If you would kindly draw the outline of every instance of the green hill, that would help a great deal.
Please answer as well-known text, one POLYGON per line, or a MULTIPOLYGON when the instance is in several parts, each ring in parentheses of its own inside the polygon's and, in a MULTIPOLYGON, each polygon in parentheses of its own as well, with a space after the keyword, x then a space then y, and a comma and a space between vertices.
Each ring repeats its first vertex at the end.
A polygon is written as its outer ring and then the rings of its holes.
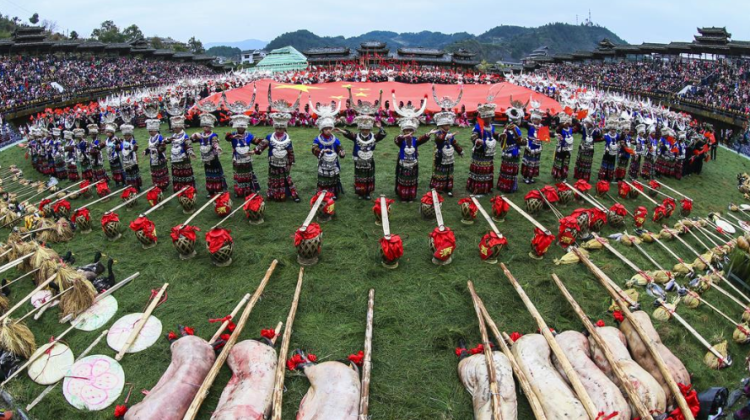
POLYGON ((440 48, 452 51, 462 48, 468 49, 478 53, 482 59, 492 62, 500 60, 517 61, 539 47, 548 46, 551 54, 593 49, 601 39, 606 38, 619 45, 627 43, 605 27, 554 23, 535 28, 530 28, 515 26, 498 26, 480 35, 473 35, 465 32, 450 34, 445 34, 440 32, 424 31, 416 33, 399 33, 387 31, 374 31, 348 38, 342 36, 330 37, 321 37, 307 30, 301 30, 285 33, 272 40, 265 48, 270 50, 290 45, 301 51, 313 48, 333 46, 355 48, 363 41, 383 41, 392 49, 403 47, 417 47, 440 48))

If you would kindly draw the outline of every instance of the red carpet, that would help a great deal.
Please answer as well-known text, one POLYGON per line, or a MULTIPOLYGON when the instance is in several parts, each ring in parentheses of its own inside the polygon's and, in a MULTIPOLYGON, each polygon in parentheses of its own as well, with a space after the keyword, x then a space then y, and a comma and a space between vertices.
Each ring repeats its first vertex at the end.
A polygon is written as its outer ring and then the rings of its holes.
MULTIPOLYGON (((378 99, 379 90, 383 90, 383 102, 387 101, 392 102, 391 90, 395 90, 397 100, 406 104, 409 100, 417 107, 423 97, 428 96, 427 110, 433 113, 441 111, 432 98, 431 84, 409 84, 393 82, 376 83, 338 82, 310 85, 279 84, 268 79, 257 81, 256 101, 262 111, 266 111, 268 104, 268 83, 272 84, 272 93, 274 101, 282 98, 293 104, 301 90, 300 110, 303 110, 309 99, 314 103, 334 100, 342 102, 342 110, 344 110, 348 95, 346 87, 351 86, 354 100, 368 101, 372 103, 378 99)), ((542 111, 550 110, 553 114, 563 110, 558 102, 546 96, 509 83, 500 83, 493 85, 465 85, 462 100, 458 107, 465 105, 468 112, 475 112, 478 103, 485 103, 490 87, 495 95, 493 102, 497 104, 497 112, 503 112, 510 105, 510 97, 525 102, 531 97, 540 102, 542 111)), ((253 85, 227 91, 227 98, 230 103, 239 100, 249 102, 252 96, 253 85)), ((448 96, 455 100, 459 92, 458 85, 436 85, 437 97, 448 96)), ((220 100, 221 94, 214 94, 203 100, 215 102, 220 100)))

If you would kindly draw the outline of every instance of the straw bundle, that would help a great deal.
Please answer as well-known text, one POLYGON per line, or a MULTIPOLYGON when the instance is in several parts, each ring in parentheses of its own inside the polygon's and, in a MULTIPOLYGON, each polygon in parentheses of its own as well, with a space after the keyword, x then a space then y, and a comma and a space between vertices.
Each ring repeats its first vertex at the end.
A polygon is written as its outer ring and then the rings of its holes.
MULTIPOLYGON (((571 251, 568 251, 564 256, 559 259, 554 260, 555 265, 559 265, 574 264, 580 261, 579 257, 571 251)), ((577 251, 581 253, 588 258, 588 252, 584 249, 580 249, 577 251)))
MULTIPOLYGON (((627 295, 629 299, 633 302, 638 302, 639 296, 639 292, 635 289, 630 288, 623 291, 625 295, 627 295)), ((611 312, 620 311, 621 309, 615 300, 612 300, 610 307, 607 310, 611 312)))
MULTIPOLYGON (((704 363, 711 368, 717 370, 724 367, 722 362, 711 352, 707 352, 707 353, 704 357, 704 363)), ((727 350, 728 344, 726 340, 724 340, 712 347, 718 352, 726 359, 728 352, 727 350)))
POLYGON ((33 354, 36 349, 36 345, 34 335, 25 324, 6 318, 0 328, 0 346, 10 352, 27 359, 33 354))

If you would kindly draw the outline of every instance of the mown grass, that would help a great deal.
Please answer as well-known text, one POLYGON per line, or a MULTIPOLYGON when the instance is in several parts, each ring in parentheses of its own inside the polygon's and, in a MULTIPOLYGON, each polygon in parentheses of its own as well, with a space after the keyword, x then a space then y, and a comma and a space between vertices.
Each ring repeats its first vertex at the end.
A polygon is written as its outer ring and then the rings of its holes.
MULTIPOLYGON (((420 219, 417 204, 396 203, 391 210, 391 229, 404 238, 405 255, 396 271, 381 268, 378 245, 383 230, 375 225, 370 202, 358 200, 353 193, 353 170, 350 154, 343 161, 343 182, 348 191, 336 204, 336 220, 324 224, 323 255, 318 265, 307 270, 291 346, 316 353, 321 360, 341 359, 363 348, 367 291, 376 288, 371 414, 380 419, 472 419, 471 399, 458 380, 453 349, 461 337, 473 345, 479 341, 477 323, 465 282, 472 279, 499 327, 506 331, 535 332, 537 327, 498 267, 480 262, 477 245, 488 226, 480 220, 469 226, 461 224, 458 201, 463 195, 470 159, 456 159, 456 197, 446 199, 443 212, 447 225, 455 230, 459 246, 452 265, 441 267, 433 266, 427 240, 435 222, 420 219)), ((142 274, 134 283, 116 294, 120 307, 116 317, 144 310, 150 291, 169 281, 168 301, 153 313, 164 323, 165 333, 181 324, 195 327, 198 335, 208 339, 216 329, 207 319, 225 316, 243 295, 254 290, 274 257, 280 263, 244 331, 243 338, 256 338, 262 328, 270 328, 286 318, 299 269, 292 237, 309 210, 308 202, 314 191, 316 162, 309 149, 317 130, 290 129, 298 159, 292 175, 303 199, 301 204, 267 202, 266 224, 251 227, 240 214, 223 225, 231 229, 235 240, 234 263, 225 269, 212 266, 201 236, 196 259, 181 262, 168 237, 169 228, 186 220, 176 201, 153 215, 160 241, 155 249, 143 250, 129 229, 118 242, 108 242, 98 228, 100 215, 116 202, 95 205, 91 214, 96 229, 90 235, 77 235, 72 242, 54 246, 61 253, 72 249, 80 263, 87 263, 98 249, 117 259, 116 272, 120 279, 138 270, 142 274)), ((552 260, 564 254, 556 245, 542 262, 527 257, 533 227, 512 210, 506 222, 499 226, 510 242, 501 256, 550 325, 559 331, 583 328, 550 279, 550 273, 557 273, 592 318, 613 322, 607 312, 609 297, 583 266, 554 266, 552 260)), ((735 187, 735 174, 748 170, 748 161, 721 149, 718 161, 707 164, 702 175, 670 183, 694 198, 696 215, 725 210, 727 203, 740 198, 735 187)), ((746 373, 743 365, 746 349, 731 343, 730 352, 737 363, 722 371, 710 371, 702 364, 704 349, 675 322, 656 324, 664 342, 686 363, 699 390, 712 386, 734 386, 746 373)), ((130 405, 142 400, 141 390, 153 387, 170 362, 170 347, 164 338, 146 351, 126 356, 122 362, 127 382, 134 384, 130 405)), ((30 413, 39 419, 109 419, 113 408, 97 413, 81 413, 71 408, 58 389, 30 413)), ((394 171, 397 150, 391 141, 398 129, 388 128, 389 137, 377 146, 377 193, 393 197, 394 171)), ((722 335, 731 340, 732 328, 707 308, 692 310, 683 307, 678 311, 707 338, 722 335)), ((283 418, 292 420, 309 383, 301 375, 287 374, 283 418)), ((591 258, 617 281, 623 283, 632 276, 627 267, 602 250, 591 258)), ((40 344, 64 329, 52 311, 40 321, 29 323, 40 344)), ((8 389, 24 407, 44 388, 24 377, 13 382, 8 389)), ((225 366, 205 402, 199 418, 209 418, 231 373, 225 366)), ((30 178, 39 178, 23 158, 23 150, 14 148, 0 154, 0 165, 19 164, 30 178)), ((420 188, 426 193, 431 171, 431 145, 421 147, 420 188)), ((77 355, 99 334, 74 331, 65 339, 77 355)), ((704 296, 737 319, 741 313, 716 291, 704 296)), ((543 158, 539 187, 550 181, 552 153, 548 145, 543 158)), ((219 219, 208 209, 193 222, 206 231, 219 219)), ((656 245, 644 245, 663 265, 672 266, 673 260, 656 245)), ((636 250, 615 246, 645 269, 652 268, 636 250)), ((256 157, 255 167, 264 190, 267 178, 267 161, 256 157)), ((199 205, 206 201, 201 164, 194 162, 199 188, 199 205)), ((537 219, 556 233, 558 223, 551 212, 546 212, 537 219)), ((230 146, 224 142, 223 164, 231 187, 230 146)), ((519 394, 519 419, 533 418, 525 399, 519 394)), ((520 206, 529 187, 523 183, 512 199, 520 206)), ((26 283, 13 288, 13 301, 32 288, 26 283)), ((120 211, 124 229, 138 213, 120 211)), ((140 158, 145 185, 150 185, 147 160, 140 158)), ((459 130, 458 141, 466 147, 469 130, 459 130)), ((115 355, 104 342, 93 353, 115 355)), ((626 203, 629 208, 650 203, 641 198, 626 203)), ((689 260, 693 259, 679 244, 669 244, 689 260)), ((250 130, 257 136, 271 132, 267 127, 250 130)), ((148 134, 139 129, 135 134, 142 145, 148 134)), ((649 297, 642 293, 642 305, 650 311, 649 297)), ((349 153, 352 143, 342 139, 349 153)), ((223 137, 226 127, 215 130, 223 137)), ((480 201, 489 209, 487 196, 480 201)), ((594 164, 597 170, 601 145, 594 164)), ((145 211, 145 199, 138 206, 145 211)), ((575 209, 572 203, 564 212, 575 209)))

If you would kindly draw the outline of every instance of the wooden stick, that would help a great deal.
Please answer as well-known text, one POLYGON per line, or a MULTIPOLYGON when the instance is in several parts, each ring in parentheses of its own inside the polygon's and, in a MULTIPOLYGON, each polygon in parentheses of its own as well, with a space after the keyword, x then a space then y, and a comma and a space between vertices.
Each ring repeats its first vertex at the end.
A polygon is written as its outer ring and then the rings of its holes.
POLYGON ((721 220, 738 228, 743 231, 748 232, 750 231, 750 227, 747 226, 748 222, 741 220, 732 214, 730 213, 725 213, 730 216, 737 221, 735 222, 737 223, 733 223, 717 214, 716 217, 721 220))
MULTIPOLYGON (((368 296, 368 307, 366 319, 366 327, 364 347, 364 355, 361 386, 361 393, 359 409, 359 420, 369 420, 369 406, 370 382, 372 367, 372 344, 373 330, 375 289, 370 289, 368 296)), ((280 415, 279 418, 274 420, 281 420, 280 415)))
POLYGON ((542 225, 534 218, 510 200, 505 196, 500 197, 507 202, 510 206, 524 217, 533 225, 537 228, 541 230, 546 234, 551 234, 551 232, 542 225))
POLYGON ((712 251, 712 247, 709 246, 704 243, 691 229, 687 228, 684 230, 686 231, 702 246, 707 250, 710 251, 712 251))
POLYGON ((188 218, 181 226, 185 226, 189 224, 192 220, 194 220, 197 215, 201 212, 217 199, 222 194, 215 194, 212 198, 191 215, 188 218))
POLYGON ((629 305, 633 307, 639 307, 638 302, 633 300, 610 278, 585 255, 582 253, 576 247, 572 247, 571 251, 577 255, 582 263, 584 263, 594 276, 601 281, 606 281, 611 288, 629 305))
POLYGON ((164 283, 164 284, 156 295, 151 301, 146 310, 135 325, 123 346, 115 357, 115 361, 120 361, 135 341, 140 333, 151 314, 159 303, 169 284, 170 283, 164 283))
POLYGON ((637 273, 645 273, 641 269, 617 250, 609 244, 607 240, 602 238, 596 234, 592 233, 593 237, 614 255, 620 259, 624 263, 637 273))
MULTIPOLYGON (((160 202, 156 204, 148 210, 140 215, 144 217, 156 210, 162 206, 167 202, 176 197, 181 193, 190 187, 185 187, 180 190, 181 191, 176 192, 160 202)), ((136 198, 140 197, 140 193, 136 198)), ((144 193, 149 191, 148 190, 144 192, 144 193)))
POLYGON ((507 268, 504 263, 501 263, 501 268, 520 297, 527 309, 535 320, 542 334, 546 340, 552 351, 557 358, 578 398, 581 402, 588 415, 591 420, 596 420, 598 417, 598 411, 582 383, 578 374, 572 366, 570 362, 550 331, 548 326, 521 286, 507 268))
POLYGON ((12 321, 15 323, 19 323, 26 319, 30 316, 48 306, 61 296, 69 291, 73 289, 74 286, 70 286, 70 287, 51 297, 45 302, 41 305, 29 311, 24 315, 20 318, 12 321))
POLYGON ((30 257, 35 253, 33 252, 30 253, 25 255, 5 264, 6 265, 0 266, 0 273, 2 273, 11 269, 19 265, 26 259, 30 257))
POLYGON ((582 254, 578 257, 587 262, 587 266, 601 284, 607 291, 619 307, 625 318, 629 320, 631 325, 642 341, 647 348, 669 388, 686 420, 695 420, 695 419, 680 389, 659 352, 655 347, 653 340, 649 337, 643 328, 633 316, 630 310, 621 296, 611 285, 613 281, 597 267, 596 271, 591 269, 596 266, 582 254))
POLYGON ((441 206, 439 200, 439 196, 435 189, 432 189, 431 192, 433 200, 433 208, 434 208, 437 225, 440 231, 444 231, 445 227, 443 218, 441 210, 441 206))
POLYGON ((490 316, 481 298, 473 292, 477 302, 487 325, 493 333, 498 344, 509 361, 513 371, 531 407, 533 414, 537 420, 548 420, 545 415, 539 398, 533 390, 529 381, 524 372, 522 371, 508 345, 509 339, 503 337, 494 321, 490 316))
POLYGON ((577 189, 572 185, 567 182, 564 182, 564 186, 565 185, 572 190, 586 201, 593 205, 595 207, 605 212, 609 210, 600 203, 577 189))
POLYGON ((598 331, 583 310, 564 285, 557 275, 553 273, 552 278, 555 283, 580 319, 582 323, 605 357, 626 393, 628 397, 641 419, 645 420, 649 419, 653 420, 653 417, 644 403, 639 397, 638 391, 634 387, 627 374, 618 363, 607 342, 603 340, 598 331))
POLYGON ((29 276, 39 271, 42 268, 36 268, 38 269, 34 269, 24 274, 9 282, 5 285, 5 287, 9 286, 20 280, 29 276))
POLYGON ((663 192, 653 188, 645 184, 641 183, 638 184, 658 194, 665 196, 665 197, 670 199, 675 200, 675 198, 663 192))
POLYGON ((664 301, 663 299, 656 299, 656 302, 660 305, 666 310, 706 348, 710 352, 719 359, 720 363, 727 366, 731 365, 731 362, 729 361, 723 356, 696 330, 686 321, 674 310, 670 309, 664 301))
POLYGON ((7 318, 16 310, 22 306, 27 301, 31 299, 33 295, 42 290, 50 284, 57 277, 57 273, 55 273, 39 285, 26 296, 20 300, 12 307, 5 312, 0 318, 0 324, 7 318))
POLYGON ((697 223, 693 225, 699 233, 700 232, 703 238, 704 238, 714 247, 719 247, 723 245, 721 244, 726 242, 720 239, 718 243, 715 237, 710 236, 701 226, 700 227, 697 223))
POLYGON ((97 199, 81 206, 76 209, 77 210, 83 209, 100 202, 108 199, 122 192, 126 189, 130 187, 130 185, 127 186, 122 188, 103 197, 97 199))
MULTIPOLYGON (((43 200, 54 198, 54 197, 57 193, 64 192, 84 182, 86 180, 82 180, 65 188, 58 191, 51 195, 47 196, 38 203, 37 202, 36 208, 43 200)), ((90 187, 94 185, 96 184, 91 184, 90 187)), ((97 181, 100 182, 102 181, 97 181)))
POLYGON ((318 209, 322 202, 325 197, 327 190, 322 190, 319 194, 317 199, 311 208, 309 213, 299 230, 304 232, 312 221, 317 213, 318 209))
POLYGON ((379 200, 381 205, 380 209, 381 213, 381 222, 383 230, 384 236, 386 239, 390 239, 391 237, 389 218, 389 215, 386 198, 384 195, 381 195, 379 200))
POLYGON ((733 238, 733 236, 729 233, 720 228, 712 221, 706 218, 702 218, 704 219, 700 219, 707 223, 707 224, 717 230, 717 232, 727 237, 728 238, 733 238))
MULTIPOLYGON (((108 333, 108 329, 105 329, 87 348, 76 357, 75 362, 77 362, 87 356, 101 341, 108 333)), ((30 404, 26 406, 26 410, 29 411, 32 409, 54 389, 61 381, 58 381, 50 385, 37 396, 30 404)))
POLYGON ((622 182, 624 182, 628 185, 634 190, 638 192, 642 197, 644 197, 655 205, 659 206, 659 203, 657 202, 642 191, 634 186, 634 185, 627 181, 623 180, 622 182))
MULTIPOLYGON (((117 283, 110 288, 95 297, 92 306, 102 300, 106 297, 112 294, 116 291, 130 283, 134 279, 139 276, 140 272, 136 272, 136 273, 117 283)), ((70 321, 74 318, 74 314, 69 314, 62 318, 59 322, 62 323, 66 323, 70 321)))
MULTIPOLYGON (((65 199, 74 195, 79 194, 79 191, 74 191, 67 194, 60 198, 56 198, 56 199, 52 201, 54 203, 65 199)), ((91 187, 95 186, 95 185, 104 181, 105 180, 100 180, 90 186, 91 187)))
POLYGON ((691 198, 677 190, 669 186, 662 182, 658 181, 655 182, 659 183, 662 186, 671 191, 691 201, 695 201, 691 199, 691 198))
POLYGON ((222 224, 227 220, 231 218, 235 213, 244 208, 244 206, 258 195, 259 194, 255 193, 248 198, 240 205, 231 212, 230 214, 223 218, 217 223, 209 229, 209 231, 214 229, 218 227, 222 224))
MULTIPOLYGON (((26 201, 31 200, 31 199, 48 191, 51 187, 49 187, 42 191, 30 196, 31 197, 24 198, 23 202, 24 201, 26 201)), ((16 197, 19 198, 21 197, 16 197)))
MULTIPOLYGON (((24 364, 4 381, 5 382, 0 383, 0 388, 4 387, 5 385, 17 376, 23 371, 32 363, 46 353, 37 351, 37 355, 32 355, 24 364)), ((71 331, 77 326, 77 323, 73 323, 73 324, 59 335, 49 342, 53 346, 60 341, 71 331)))
POLYGON ((473 304, 479 324, 479 328, 483 346, 483 351, 485 359, 486 367, 488 371, 488 378, 490 387, 490 391, 492 415, 492 420, 502 420, 501 405, 499 390, 497 383, 497 376, 492 349, 489 340, 486 326, 484 318, 478 305, 475 298, 476 294, 472 281, 468 281, 467 285, 472 296, 473 304))
POLYGON ((300 296, 303 280, 304 268, 300 267, 297 283, 291 307, 287 317, 284 333, 279 351, 278 360, 275 375, 272 404, 272 420, 281 420, 282 416, 282 408, 284 385, 284 378, 286 366, 286 360, 288 353, 291 340, 291 336, 293 331, 293 323, 295 318, 300 296))
POLYGON ((208 395, 208 391, 215 379, 228 356, 231 349, 237 341, 243 329, 252 310, 259 299, 275 268, 278 262, 277 260, 273 260, 263 279, 245 308, 233 332, 202 383, 186 413, 182 420, 194 420, 203 402, 208 395))
POLYGON ((248 293, 244 295, 244 296, 232 311, 230 314, 230 319, 223 321, 215 334, 211 338, 208 342, 211 346, 218 341, 221 335, 225 330, 228 326, 231 321, 237 314, 242 307, 244 307, 248 300, 250 299, 251 295, 248 293))
POLYGON ((112 213, 129 204, 131 200, 136 200, 147 193, 152 189, 156 187, 152 187, 135 196, 134 198, 126 200, 126 201, 119 204, 110 210, 106 211, 105 214, 112 213))
POLYGON ((476 205, 479 211, 488 223, 493 232, 499 237, 502 238, 503 236, 490 216, 482 206, 475 196, 472 195, 471 198, 472 202, 476 205))

